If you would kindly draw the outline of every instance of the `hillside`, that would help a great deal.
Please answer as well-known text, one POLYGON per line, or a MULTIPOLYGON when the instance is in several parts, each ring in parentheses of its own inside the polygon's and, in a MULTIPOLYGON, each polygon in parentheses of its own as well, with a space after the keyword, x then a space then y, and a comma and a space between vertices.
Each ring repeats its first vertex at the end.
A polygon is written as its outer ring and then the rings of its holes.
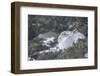
POLYGON ((50 59, 48 60, 55 59, 70 59, 83 58, 87 58, 88 52, 88 45, 87 41, 88 43, 87 37, 88 39, 88 32, 87 34, 88 28, 88 22, 87 24, 88 20, 87 17, 73 17, 57 16, 50 16, 34 15, 29 15, 28 18, 28 59, 31 60, 46 60, 50 59))

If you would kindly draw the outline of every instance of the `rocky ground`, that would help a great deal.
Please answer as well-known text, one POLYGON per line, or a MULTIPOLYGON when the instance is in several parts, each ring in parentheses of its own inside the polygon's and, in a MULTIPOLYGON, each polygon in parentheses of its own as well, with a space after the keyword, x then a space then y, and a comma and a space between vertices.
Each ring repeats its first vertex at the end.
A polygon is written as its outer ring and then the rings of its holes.
POLYGON ((85 17, 73 17, 57 16, 45 16, 33 15, 29 15, 28 20, 28 60, 44 60, 61 59, 70 59, 83 58, 87 58, 88 56, 87 57, 88 51, 88 32, 87 34, 88 28, 88 19, 85 17))

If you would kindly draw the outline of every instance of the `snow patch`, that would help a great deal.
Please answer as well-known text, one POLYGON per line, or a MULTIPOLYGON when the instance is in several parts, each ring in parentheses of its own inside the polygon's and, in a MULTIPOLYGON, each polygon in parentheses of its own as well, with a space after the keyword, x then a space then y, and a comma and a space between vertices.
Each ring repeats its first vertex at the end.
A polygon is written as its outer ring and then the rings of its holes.
POLYGON ((43 45, 50 47, 50 45, 49 45, 52 41, 53 43, 55 38, 53 37, 49 38, 47 38, 43 41, 43 45))
MULTIPOLYGON (((85 37, 83 34, 77 31, 65 31, 61 32, 61 33, 58 37, 58 41, 57 39, 58 42, 55 47, 52 47, 47 50, 41 51, 40 53, 54 52, 57 52, 64 49, 68 49, 68 48, 73 46, 73 43, 77 44, 75 43, 77 43, 79 39, 84 39, 85 37)), ((49 43, 54 42, 55 37, 50 37, 52 38, 48 38, 44 41, 43 42, 44 45, 49 46, 50 46, 49 43)))

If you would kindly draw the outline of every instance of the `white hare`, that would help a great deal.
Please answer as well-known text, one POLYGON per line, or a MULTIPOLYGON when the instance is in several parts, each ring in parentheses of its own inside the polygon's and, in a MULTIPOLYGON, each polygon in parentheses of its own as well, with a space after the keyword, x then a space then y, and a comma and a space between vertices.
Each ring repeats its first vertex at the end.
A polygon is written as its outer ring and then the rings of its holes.
POLYGON ((77 31, 64 31, 59 35, 58 40, 58 47, 61 49, 66 49, 74 45, 72 44, 74 43, 78 43, 76 42, 80 39, 84 39, 85 37, 83 34, 77 31))

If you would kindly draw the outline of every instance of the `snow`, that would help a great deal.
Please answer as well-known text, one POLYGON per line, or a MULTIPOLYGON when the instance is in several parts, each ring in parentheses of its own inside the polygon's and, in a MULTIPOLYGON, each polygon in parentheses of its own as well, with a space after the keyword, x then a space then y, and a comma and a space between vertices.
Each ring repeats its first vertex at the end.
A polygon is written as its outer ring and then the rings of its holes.
POLYGON ((47 50, 41 51, 40 50, 40 54, 43 53, 53 52, 53 53, 61 51, 60 50, 56 48, 58 47, 53 47, 47 50))
POLYGON ((50 45, 49 45, 52 41, 53 43, 55 38, 53 37, 49 38, 47 38, 43 41, 43 45, 50 47, 50 45))
POLYGON ((46 33, 42 33, 37 36, 37 38, 45 39, 53 37, 56 37, 58 35, 55 33, 50 31, 46 33))
MULTIPOLYGON (((73 46, 73 43, 77 44, 75 43, 77 43, 79 39, 84 39, 85 37, 83 34, 77 31, 63 31, 63 33, 62 31, 58 37, 58 45, 57 43, 55 47, 48 48, 50 49, 39 52, 41 53, 53 52, 57 52, 64 49, 68 49, 68 48, 73 46)), ((51 46, 49 44, 50 42, 54 42, 54 39, 56 38, 52 37, 50 38, 48 38, 44 41, 43 42, 44 45, 49 46, 51 46)))

